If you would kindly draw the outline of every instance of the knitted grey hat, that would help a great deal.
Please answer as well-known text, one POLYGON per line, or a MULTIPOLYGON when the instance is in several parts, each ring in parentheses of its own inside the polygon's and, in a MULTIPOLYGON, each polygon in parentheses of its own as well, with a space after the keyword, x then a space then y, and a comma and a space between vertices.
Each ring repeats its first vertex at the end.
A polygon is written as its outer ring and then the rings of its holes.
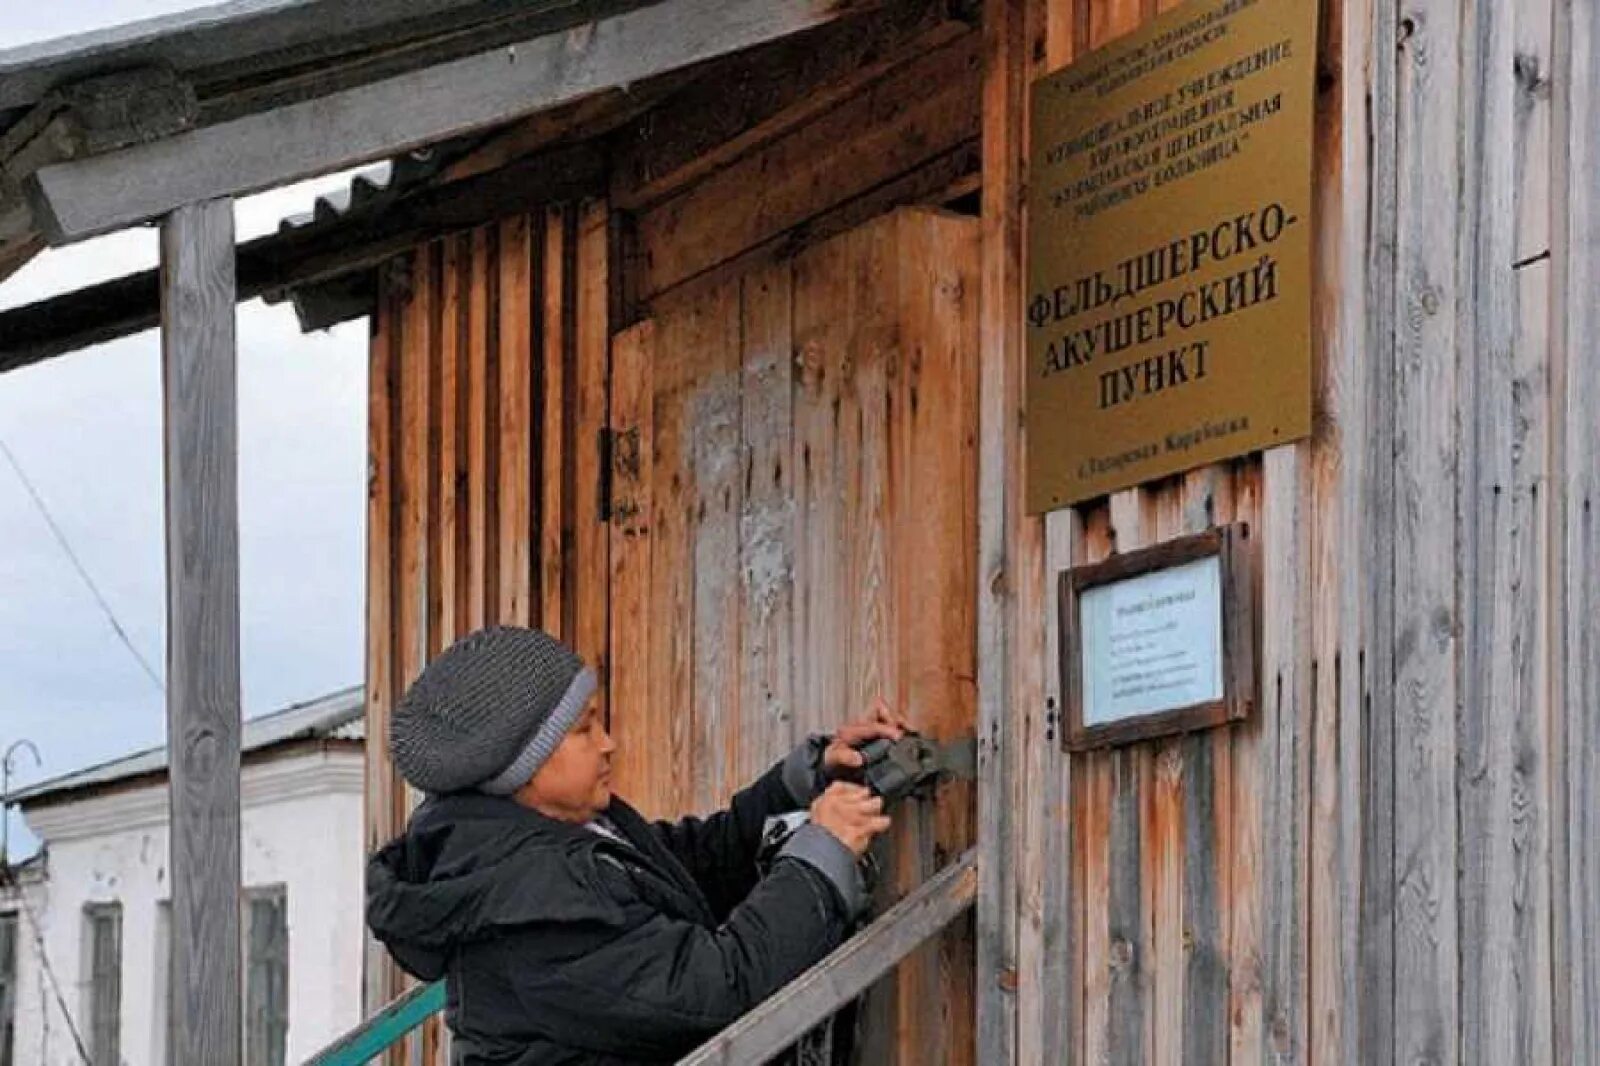
POLYGON ((506 796, 527 783, 554 751, 582 711, 596 687, 596 677, 575 652, 541 630, 496 625, 462 637, 427 665, 405 692, 390 721, 389 751, 402 777, 414 787, 434 794, 473 789, 506 796))

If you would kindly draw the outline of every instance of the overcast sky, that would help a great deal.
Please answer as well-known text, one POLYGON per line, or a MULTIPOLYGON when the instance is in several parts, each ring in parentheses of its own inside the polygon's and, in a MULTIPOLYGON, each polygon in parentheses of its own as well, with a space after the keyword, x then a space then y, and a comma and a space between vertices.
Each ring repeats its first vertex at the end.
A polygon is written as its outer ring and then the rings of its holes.
MULTIPOLYGON (((239 309, 239 460, 243 703, 248 717, 360 682, 363 662, 366 320, 325 333, 301 336, 291 308, 252 301, 239 309)), ((159 336, 153 331, 0 376, 0 438, 16 457, 140 654, 160 673, 164 665, 164 563, 159 336)), ((0 751, 20 737, 38 744, 43 766, 18 753, 14 787, 165 742, 165 697, 116 634, 11 466, 0 454, 0 751)), ((0 286, 0 309, 156 265, 156 231, 144 228, 45 253, 0 286)), ((191 0, 67 0, 56 3, 0 3, 0 49, 199 6, 191 0)), ((239 240, 269 232, 283 215, 308 209, 316 193, 341 183, 337 177, 249 198, 236 207, 239 240)), ((34 840, 12 819, 12 856, 32 851, 34 840)))

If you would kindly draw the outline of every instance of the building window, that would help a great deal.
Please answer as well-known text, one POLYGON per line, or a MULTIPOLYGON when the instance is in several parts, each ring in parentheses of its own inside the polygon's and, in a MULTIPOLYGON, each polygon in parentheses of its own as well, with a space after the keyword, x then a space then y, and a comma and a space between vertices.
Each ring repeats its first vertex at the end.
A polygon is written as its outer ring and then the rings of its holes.
POLYGON ((89 1039, 93 1066, 117 1066, 120 1062, 120 987, 122 912, 119 903, 103 903, 86 906, 88 954, 87 974, 89 1039))
POLYGON ((150 1061, 158 1066, 174 1066, 171 1035, 172 993, 172 906, 169 900, 158 900, 156 913, 154 974, 152 987, 155 997, 152 1053, 150 1061))
POLYGON ((14 1024, 17 978, 17 959, 18 915, 14 912, 0 913, 0 1066, 14 1066, 14 1024))
POLYGON ((246 1066, 284 1066, 286 1059, 286 1039, 288 1027, 288 934, 286 896, 282 885, 247 892, 246 929, 246 1066))

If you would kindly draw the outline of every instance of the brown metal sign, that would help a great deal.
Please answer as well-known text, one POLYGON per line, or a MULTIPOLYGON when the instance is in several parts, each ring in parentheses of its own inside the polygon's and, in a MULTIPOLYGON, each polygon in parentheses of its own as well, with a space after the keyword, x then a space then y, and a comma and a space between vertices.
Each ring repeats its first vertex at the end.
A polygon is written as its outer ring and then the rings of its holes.
POLYGON ((1036 513, 1310 434, 1311 425, 1311 209, 1316 0, 1193 0, 1032 86, 1026 389, 1028 510, 1036 513))

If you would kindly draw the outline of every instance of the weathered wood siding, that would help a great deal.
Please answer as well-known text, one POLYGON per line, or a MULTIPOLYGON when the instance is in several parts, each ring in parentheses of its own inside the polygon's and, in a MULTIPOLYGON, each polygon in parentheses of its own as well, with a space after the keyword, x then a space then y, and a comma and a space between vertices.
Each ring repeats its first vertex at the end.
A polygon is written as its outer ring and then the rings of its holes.
POLYGON ((624 211, 629 248, 624 281, 630 303, 641 310, 685 287, 713 285, 852 229, 904 204, 940 203, 974 188, 980 166, 981 74, 980 34, 972 25, 947 18, 940 3, 912 2, 893 6, 871 30, 852 23, 821 39, 799 39, 786 51, 753 54, 749 70, 734 70, 668 99, 615 139, 611 201, 624 211))
MULTIPOLYGON (((983 498, 984 585, 1009 633, 979 699, 1010 748, 991 757, 1019 774, 1020 820, 1011 822, 1018 885, 996 882, 999 934, 1014 906, 1017 940, 993 946, 987 1000, 1020 1062, 1597 1062, 1596 801, 1596 532, 1592 517, 1600 420, 1580 406, 1596 387, 1595 327, 1597 20, 1593 3, 1327 0, 1323 5, 1317 109, 1316 427, 1313 439, 1034 519, 1019 515, 1012 488, 983 498), (1061 756, 1053 575, 1058 569, 1230 520, 1248 521, 1260 553, 1260 688, 1256 717, 1237 727, 1083 756, 1061 756)), ((1026 441, 1012 425, 1023 353, 1003 316, 1020 308, 1021 284, 1009 270, 1023 185, 1011 169, 1027 150, 1010 106, 1019 85, 1140 24, 1166 5, 1142 0, 989 3, 985 180, 985 277, 1006 306, 984 337, 984 442, 1015 476, 1026 441)))
MULTIPOLYGON (((655 316, 616 337, 612 420, 619 433, 613 537, 612 704, 620 792, 657 817, 718 808, 810 732, 828 732, 880 694, 932 737, 971 735, 975 699, 973 573, 976 548, 976 220, 925 210, 904 210, 826 242, 798 256, 659 304, 655 316)), ((868 999, 860 1061, 922 1063, 971 1061, 971 939, 963 925, 917 954, 868 999)), ((950 785, 932 802, 906 803, 888 851, 884 903, 918 884, 971 843, 971 787, 950 785)))
MULTIPOLYGON (((606 414, 607 309, 605 204, 585 201, 505 219, 419 247, 386 269, 370 347, 368 561, 368 789, 367 844, 374 849, 398 831, 417 798, 396 775, 384 741, 391 709, 424 664, 460 635, 489 623, 536 624, 568 640, 605 673, 609 540, 600 516, 600 434, 606 414)), ((389 1001, 400 990, 399 974, 379 951, 369 955, 369 1007, 389 1001)))

